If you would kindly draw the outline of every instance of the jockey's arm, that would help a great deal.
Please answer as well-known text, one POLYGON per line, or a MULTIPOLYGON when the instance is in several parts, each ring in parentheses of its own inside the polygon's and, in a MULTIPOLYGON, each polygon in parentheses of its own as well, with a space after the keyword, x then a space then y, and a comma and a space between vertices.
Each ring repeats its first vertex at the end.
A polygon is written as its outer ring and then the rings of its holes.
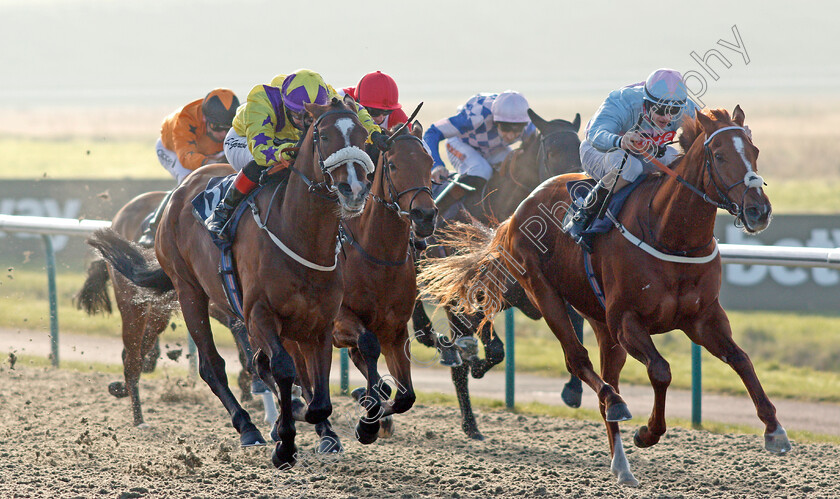
POLYGON ((204 124, 199 122, 192 117, 182 112, 179 115, 173 127, 172 138, 175 152, 182 166, 189 170, 194 170, 205 164, 208 157, 198 151, 197 143, 205 128, 204 124))

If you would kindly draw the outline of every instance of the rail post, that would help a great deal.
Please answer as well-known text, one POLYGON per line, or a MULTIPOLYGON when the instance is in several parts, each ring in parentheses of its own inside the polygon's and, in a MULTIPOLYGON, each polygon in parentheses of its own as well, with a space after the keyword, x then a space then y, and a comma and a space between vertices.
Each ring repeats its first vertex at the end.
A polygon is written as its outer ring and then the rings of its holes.
POLYGON ((701 352, 700 346, 692 342, 691 348, 692 370, 692 425, 696 428, 701 427, 702 415, 702 375, 701 352))
POLYGON ((46 256, 46 266, 48 285, 48 292, 50 316, 51 359, 51 362, 54 367, 59 367, 59 349, 58 310, 56 280, 56 269, 54 248, 52 242, 51 235, 43 234, 42 239, 44 243, 46 256))
POLYGON ((515 358, 514 325, 514 309, 510 308, 505 311, 505 371, 506 377, 505 402, 507 408, 513 408, 515 401, 515 358))
POLYGON ((349 356, 347 348, 340 348, 340 393, 343 395, 347 395, 349 392, 349 356))

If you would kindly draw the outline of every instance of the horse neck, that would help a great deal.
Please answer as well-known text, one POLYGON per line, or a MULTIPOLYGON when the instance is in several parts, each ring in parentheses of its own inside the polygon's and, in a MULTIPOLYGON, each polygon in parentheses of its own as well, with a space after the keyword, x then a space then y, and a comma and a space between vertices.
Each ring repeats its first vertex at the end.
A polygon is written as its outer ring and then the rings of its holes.
MULTIPOLYGON (((347 223, 354 232, 354 236, 366 251, 377 258, 388 261, 398 261, 405 256, 409 235, 409 224, 385 205, 375 200, 373 195, 386 201, 390 201, 384 170, 387 166, 384 160, 385 154, 381 153, 371 190, 371 194, 362 213, 359 218, 347 223)), ((412 196, 411 192, 405 196, 412 196)))
POLYGON ((499 171, 495 173, 488 183, 486 191, 490 194, 483 201, 484 211, 498 220, 502 220, 510 216, 522 200, 539 185, 539 175, 537 161, 537 156, 539 149, 539 135, 537 135, 529 145, 520 152, 515 150, 505 159, 499 171), (532 174, 523 176, 523 172, 532 174))
MULTIPOLYGON (((295 252, 313 262, 323 265, 331 265, 335 258, 335 243, 338 232, 338 220, 336 203, 309 191, 309 187, 300 175, 292 173, 289 178, 280 213, 279 231, 276 233, 281 240, 295 252)), ((312 164, 314 156, 311 141, 308 147, 304 145, 301 149, 294 167, 313 181, 317 183, 315 169, 312 164)))
MULTIPOLYGON (((650 221, 656 240, 666 242, 666 246, 672 249, 690 249, 703 247, 713 239, 716 207, 708 202, 675 179, 666 176, 661 183, 652 200, 650 221)), ((673 169, 682 178, 702 192, 705 190, 704 161, 703 135, 700 134, 686 154, 673 169)))

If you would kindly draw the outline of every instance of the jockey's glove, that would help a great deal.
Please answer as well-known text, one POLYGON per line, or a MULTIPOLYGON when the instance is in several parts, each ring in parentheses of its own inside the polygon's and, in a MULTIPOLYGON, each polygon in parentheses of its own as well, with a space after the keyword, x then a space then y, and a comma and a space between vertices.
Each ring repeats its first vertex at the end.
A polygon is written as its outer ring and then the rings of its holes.
POLYGON ((383 133, 379 131, 373 131, 370 137, 373 144, 381 151, 387 151, 390 149, 390 145, 388 142, 388 137, 383 133))

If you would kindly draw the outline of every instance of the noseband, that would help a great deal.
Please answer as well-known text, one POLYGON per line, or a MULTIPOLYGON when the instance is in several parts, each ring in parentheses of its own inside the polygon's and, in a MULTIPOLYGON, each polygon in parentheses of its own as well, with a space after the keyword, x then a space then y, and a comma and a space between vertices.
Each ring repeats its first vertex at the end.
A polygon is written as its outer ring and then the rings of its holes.
POLYGON ((330 172, 342 165, 354 161, 361 162, 367 174, 374 172, 374 166, 366 152, 354 145, 348 145, 332 153, 325 159, 322 152, 320 136, 320 125, 324 118, 331 115, 344 115, 356 118, 357 113, 347 109, 329 110, 317 118, 313 125, 313 142, 318 155, 318 163, 324 180, 317 183, 308 178, 305 174, 293 166, 288 167, 294 172, 299 175, 308 186, 310 192, 332 201, 337 201, 338 197, 334 194, 338 190, 330 172), (318 192, 326 190, 326 193, 318 192))

